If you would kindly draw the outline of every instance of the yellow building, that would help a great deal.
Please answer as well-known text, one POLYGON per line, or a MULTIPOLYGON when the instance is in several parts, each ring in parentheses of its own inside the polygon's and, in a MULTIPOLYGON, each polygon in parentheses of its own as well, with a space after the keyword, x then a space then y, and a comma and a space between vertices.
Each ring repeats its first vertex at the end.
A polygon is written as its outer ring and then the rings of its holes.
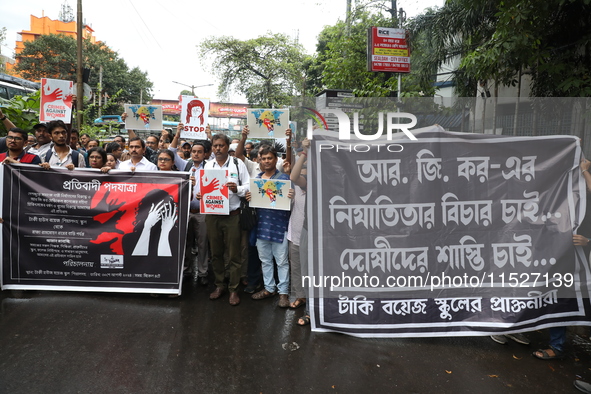
MULTIPOLYGON (((77 21, 66 22, 51 19, 45 16, 39 18, 31 14, 30 19, 30 30, 24 30, 19 33, 21 40, 16 42, 15 54, 17 63, 18 61, 19 55, 24 49, 25 42, 32 41, 43 35, 54 34, 63 34, 77 39, 77 21)), ((96 43, 96 39, 93 35, 94 31, 90 26, 85 25, 82 30, 83 38, 88 39, 93 43, 96 43)), ((14 64, 6 63, 6 69, 8 73, 17 76, 19 75, 14 70, 14 64)))

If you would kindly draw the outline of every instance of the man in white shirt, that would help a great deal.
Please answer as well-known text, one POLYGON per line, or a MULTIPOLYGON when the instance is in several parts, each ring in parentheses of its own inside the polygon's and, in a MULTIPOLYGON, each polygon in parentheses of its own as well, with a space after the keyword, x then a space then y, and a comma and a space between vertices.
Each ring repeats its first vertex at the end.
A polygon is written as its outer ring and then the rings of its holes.
POLYGON ((53 144, 53 147, 40 157, 42 162, 40 165, 44 168, 47 169, 51 167, 63 167, 72 170, 76 167, 86 168, 86 163, 83 155, 76 151, 72 150, 68 143, 69 142, 67 138, 68 134, 67 127, 62 120, 55 120, 47 123, 47 129, 50 133, 53 144))
POLYGON ((28 153, 35 154, 42 158, 47 152, 51 147, 51 136, 48 131, 46 123, 39 123, 33 127, 35 133, 36 143, 25 150, 28 153))
POLYGON ((149 161, 144 157, 145 147, 145 143, 140 137, 135 137, 130 140, 129 145, 129 150, 131 158, 128 160, 121 162, 118 167, 119 170, 136 171, 157 171, 157 166, 149 161))
MULTIPOLYGON (((189 222, 187 232, 187 243, 185 255, 185 259, 186 265, 191 265, 192 261, 192 250, 196 248, 198 252, 196 260, 196 268, 199 283, 203 286, 208 286, 208 241, 206 223, 206 215, 200 214, 200 201, 196 198, 200 193, 199 170, 203 169, 205 164, 205 157, 209 156, 210 152, 202 142, 197 142, 192 146, 191 155, 191 167, 188 169, 196 179, 196 183, 193 192, 194 197, 190 203, 190 209, 189 222)), ((183 170, 187 170, 188 164, 183 170)))
POLYGON ((230 293, 229 303, 234 306, 241 302, 237 291, 241 276, 241 239, 240 216, 240 197, 244 197, 246 192, 250 189, 250 177, 247 169, 243 162, 234 158, 229 155, 230 140, 226 135, 217 134, 212 137, 212 146, 215 159, 207 162, 204 169, 224 169, 228 171, 229 207, 230 211, 229 215, 206 215, 206 224, 212 257, 212 265, 215 277, 216 290, 210 294, 210 299, 214 300, 220 298, 226 290, 225 277, 225 269, 224 251, 228 248, 229 262, 229 278, 228 289, 230 293))

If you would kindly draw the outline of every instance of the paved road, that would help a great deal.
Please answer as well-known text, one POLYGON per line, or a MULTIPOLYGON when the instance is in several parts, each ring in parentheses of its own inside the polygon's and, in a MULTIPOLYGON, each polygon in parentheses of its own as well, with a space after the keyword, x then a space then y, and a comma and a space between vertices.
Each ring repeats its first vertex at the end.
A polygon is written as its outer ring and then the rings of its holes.
POLYGON ((529 334, 532 344, 525 346, 514 343, 504 346, 496 344, 486 337, 389 339, 360 339, 339 334, 313 333, 294 324, 302 309, 296 311, 280 309, 276 305, 278 298, 256 301, 243 297, 241 306, 230 307, 227 296, 214 302, 208 299, 208 289, 188 283, 180 299, 153 298, 148 295, 20 291, 3 291, 0 295, 0 393, 307 393, 578 393, 571 383, 578 375, 591 381, 591 344, 573 333, 569 334, 569 357, 560 361, 540 361, 531 356, 532 351, 545 344, 548 332, 542 331, 529 334))

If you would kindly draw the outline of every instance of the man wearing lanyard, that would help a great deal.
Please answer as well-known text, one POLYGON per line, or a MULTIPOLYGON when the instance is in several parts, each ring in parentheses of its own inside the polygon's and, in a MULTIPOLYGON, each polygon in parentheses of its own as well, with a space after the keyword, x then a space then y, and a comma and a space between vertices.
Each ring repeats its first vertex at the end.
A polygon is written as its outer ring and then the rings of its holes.
POLYGON ((237 289, 240 282, 241 272, 241 240, 240 215, 240 197, 244 197, 249 188, 250 179, 247 168, 242 161, 228 155, 230 140, 226 135, 217 134, 212 137, 212 146, 215 159, 206 162, 205 169, 222 169, 227 170, 227 185, 229 192, 229 215, 207 215, 205 220, 212 256, 212 265, 215 277, 216 290, 210 294, 211 301, 220 298, 226 291, 224 251, 228 248, 229 256, 229 278, 228 289, 230 293, 229 303, 234 306, 240 303, 237 289))
POLYGON ((202 142, 196 142, 191 149, 192 166, 187 169, 196 180, 193 192, 194 197, 190 204, 190 210, 185 257, 186 266, 191 270, 192 262, 192 251, 196 245, 198 251, 196 268, 199 283, 203 286, 208 286, 208 264, 207 260, 208 254, 208 243, 206 223, 205 224, 206 215, 200 214, 200 201, 196 197, 200 192, 199 171, 204 168, 205 162, 204 158, 211 153, 202 142))

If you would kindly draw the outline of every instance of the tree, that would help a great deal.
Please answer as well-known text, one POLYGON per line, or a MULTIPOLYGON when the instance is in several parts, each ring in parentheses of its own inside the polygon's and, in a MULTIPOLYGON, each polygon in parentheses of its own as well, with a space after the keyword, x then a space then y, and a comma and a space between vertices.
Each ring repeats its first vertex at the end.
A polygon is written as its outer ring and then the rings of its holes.
MULTIPOLYGON (((392 92, 397 91, 398 79, 397 74, 367 71, 367 43, 368 29, 373 26, 386 27, 394 27, 396 23, 389 14, 384 14, 381 10, 367 4, 358 3, 350 15, 350 23, 340 21, 333 26, 326 26, 319 35, 316 55, 307 69, 308 80, 307 85, 316 93, 323 89, 346 89, 353 90, 357 97, 385 97, 390 96, 392 92)), ((428 92, 432 91, 431 82, 423 83, 412 74, 403 74, 402 89, 405 95, 418 94, 419 91, 428 92)), ((413 55, 413 61, 421 52, 417 50, 413 55)))
MULTIPOLYGON (((38 123, 40 106, 40 92, 37 91, 27 96, 16 96, 9 100, 0 99, 0 103, 2 104, 2 111, 15 125, 17 127, 27 131, 32 129, 34 125, 38 123)), ((4 136, 7 132, 5 127, 0 121, 0 131, 4 136)))
MULTIPOLYGON (((100 67, 103 67, 102 92, 110 96, 118 94, 120 102, 126 102, 139 103, 141 96, 144 102, 151 98, 151 90, 153 86, 146 73, 137 68, 130 70, 122 58, 103 43, 93 43, 85 39, 83 45, 84 67, 91 70, 89 83, 93 88, 98 86, 100 67)), ((16 70, 24 79, 38 80, 42 78, 52 78, 76 81, 76 40, 70 36, 49 34, 40 36, 34 41, 25 42, 25 47, 19 55, 16 70)), ((117 104, 112 104, 103 111, 116 113, 121 111, 121 106, 117 104)))
POLYGON ((264 106, 268 108, 289 105, 292 97, 300 93, 303 88, 304 77, 303 66, 304 55, 302 46, 283 34, 269 34, 268 35, 244 41, 229 37, 211 38, 200 45, 201 58, 204 63, 211 63, 211 70, 221 81, 218 89, 221 96, 228 96, 232 90, 245 95, 249 104, 264 106))
POLYGON ((419 71, 424 74, 432 72, 433 67, 438 67, 457 56, 461 58, 460 66, 453 75, 458 94, 462 96, 474 96, 477 82, 491 80, 504 85, 514 85, 520 83, 520 75, 525 72, 531 75, 532 96, 591 96, 591 49, 589 44, 591 37, 591 0, 550 0, 543 2, 531 0, 448 0, 443 7, 415 18, 411 25, 414 35, 422 35, 433 52, 432 60, 419 71))
MULTIPOLYGON (((6 27, 2 27, 1 29, 0 27, 0 59, 2 59, 2 55, 1 57, 2 51, 2 47, 6 38, 6 27)), ((5 65, 3 60, 1 60, 0 63, 0 72, 5 72, 5 65)))

